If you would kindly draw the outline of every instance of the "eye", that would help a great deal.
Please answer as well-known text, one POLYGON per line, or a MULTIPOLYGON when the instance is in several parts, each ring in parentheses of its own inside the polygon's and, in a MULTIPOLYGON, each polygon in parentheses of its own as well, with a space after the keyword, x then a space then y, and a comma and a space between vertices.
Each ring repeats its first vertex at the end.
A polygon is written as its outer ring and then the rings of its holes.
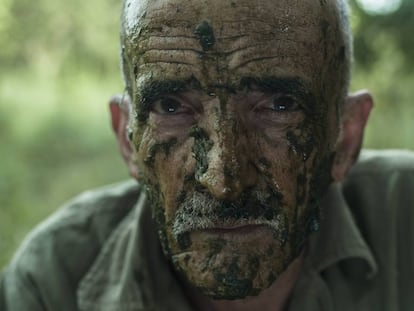
POLYGON ((168 115, 172 115, 177 114, 184 113, 188 112, 188 109, 177 100, 173 98, 168 97, 164 97, 155 101, 152 106, 152 111, 159 114, 168 115))
POLYGON ((272 99, 272 103, 270 109, 276 112, 292 112, 300 110, 301 108, 299 104, 294 97, 293 97, 286 95, 274 95, 272 99))

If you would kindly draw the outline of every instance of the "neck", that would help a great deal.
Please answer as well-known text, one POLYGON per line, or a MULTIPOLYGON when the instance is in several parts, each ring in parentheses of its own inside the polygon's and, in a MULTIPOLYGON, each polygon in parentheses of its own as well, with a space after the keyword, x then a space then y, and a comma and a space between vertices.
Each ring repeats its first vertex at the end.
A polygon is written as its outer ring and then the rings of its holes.
POLYGON ((273 311, 281 311, 286 309, 289 303, 290 298, 302 267, 304 255, 303 252, 299 257, 292 262, 288 267, 277 279, 270 287, 262 291, 258 296, 248 297, 238 300, 214 300, 203 297, 204 298, 198 297, 197 301, 198 309, 205 311, 219 311, 223 310, 228 311, 244 311, 250 310, 273 311))

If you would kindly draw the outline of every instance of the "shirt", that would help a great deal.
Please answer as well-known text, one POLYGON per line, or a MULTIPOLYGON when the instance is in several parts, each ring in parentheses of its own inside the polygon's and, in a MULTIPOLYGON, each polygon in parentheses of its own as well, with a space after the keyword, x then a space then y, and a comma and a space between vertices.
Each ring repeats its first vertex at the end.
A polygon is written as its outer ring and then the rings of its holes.
MULTIPOLYGON (((84 193, 67 204, 34 230, 26 239, 2 275, 0 283, 0 311, 40 310, 126 311, 139 310, 193 310, 185 293, 170 268, 162 252, 145 193, 135 181, 123 183, 84 193)), ((290 300, 289 311, 354 310, 414 310, 414 154, 410 152, 394 151, 365 151, 344 182, 332 184, 322 202, 323 217, 319 231, 310 237, 308 254, 290 300)))

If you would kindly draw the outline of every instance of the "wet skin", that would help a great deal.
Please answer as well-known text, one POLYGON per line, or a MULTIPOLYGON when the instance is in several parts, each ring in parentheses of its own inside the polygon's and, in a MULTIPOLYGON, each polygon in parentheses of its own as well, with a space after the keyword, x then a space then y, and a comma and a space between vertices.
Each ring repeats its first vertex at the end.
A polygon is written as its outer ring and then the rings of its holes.
POLYGON ((258 294, 273 283, 302 250, 309 234, 318 229, 319 215, 318 203, 331 179, 330 174, 338 133, 338 106, 342 93, 343 49, 330 2, 298 1, 210 1, 196 5, 189 1, 126 1, 123 43, 123 64, 127 77, 127 89, 133 104, 130 126, 135 158, 147 187, 164 252, 176 270, 193 286, 209 297, 223 299, 235 299, 258 294))

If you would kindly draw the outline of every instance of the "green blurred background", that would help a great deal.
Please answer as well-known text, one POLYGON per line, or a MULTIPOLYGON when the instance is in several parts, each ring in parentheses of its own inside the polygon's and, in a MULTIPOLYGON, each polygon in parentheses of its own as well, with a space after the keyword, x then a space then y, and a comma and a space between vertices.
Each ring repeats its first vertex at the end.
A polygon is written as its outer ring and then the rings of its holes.
MULTIPOLYGON (((0 195, 0 269, 7 262, 18 245, 29 230, 72 196, 84 190, 127 178, 128 174, 118 155, 117 146, 110 130, 107 102, 112 94, 122 92, 123 86, 118 64, 118 35, 121 0, 75 0, 67 1, 45 0, 0 0, 0 195)), ((374 92, 376 103, 366 134, 365 148, 399 148, 414 149, 413 129, 414 106, 410 103, 414 98, 413 56, 414 46, 414 0, 360 0, 352 3, 353 9, 352 21, 355 37, 355 63, 352 90, 367 88, 374 92)))

